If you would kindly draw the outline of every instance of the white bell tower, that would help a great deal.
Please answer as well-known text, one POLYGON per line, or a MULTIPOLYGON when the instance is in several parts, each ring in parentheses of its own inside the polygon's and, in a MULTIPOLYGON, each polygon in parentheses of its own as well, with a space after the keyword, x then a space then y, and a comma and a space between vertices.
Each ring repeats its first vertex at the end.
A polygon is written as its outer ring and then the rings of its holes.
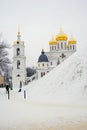
POLYGON ((14 42, 13 47, 13 64, 12 77, 13 87, 15 88, 19 88, 20 86, 20 82, 23 86, 24 85, 26 78, 26 63, 25 50, 24 41, 21 41, 21 37, 20 32, 18 29, 17 41, 14 42))

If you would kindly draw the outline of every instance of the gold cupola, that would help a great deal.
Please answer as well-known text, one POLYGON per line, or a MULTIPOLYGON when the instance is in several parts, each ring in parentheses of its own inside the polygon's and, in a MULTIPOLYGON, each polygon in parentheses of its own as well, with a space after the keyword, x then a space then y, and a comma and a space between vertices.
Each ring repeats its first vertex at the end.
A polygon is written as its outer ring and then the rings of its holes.
POLYGON ((62 27, 60 27, 60 31, 58 35, 56 37, 57 42, 58 41, 63 41, 61 40, 67 41, 68 38, 66 34, 62 31, 62 27))
POLYGON ((58 43, 57 42, 52 35, 52 38, 49 43, 50 45, 54 45, 58 43))
POLYGON ((71 34, 70 40, 69 38, 68 44, 76 44, 76 40, 74 39, 72 35, 71 34))

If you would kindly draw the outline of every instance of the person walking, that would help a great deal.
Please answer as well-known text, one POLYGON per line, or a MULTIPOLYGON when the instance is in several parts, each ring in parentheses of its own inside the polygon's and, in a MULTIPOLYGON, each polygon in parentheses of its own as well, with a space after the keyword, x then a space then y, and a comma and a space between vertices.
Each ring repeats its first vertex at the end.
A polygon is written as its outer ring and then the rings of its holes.
POLYGON ((6 94, 9 93, 9 84, 7 82, 5 85, 6 90, 6 94))
POLYGON ((18 93, 19 92, 23 91, 22 90, 22 81, 20 81, 20 85, 18 93))
POLYGON ((9 84, 7 82, 5 86, 6 90, 6 94, 8 94, 8 99, 10 99, 9 87, 9 84))

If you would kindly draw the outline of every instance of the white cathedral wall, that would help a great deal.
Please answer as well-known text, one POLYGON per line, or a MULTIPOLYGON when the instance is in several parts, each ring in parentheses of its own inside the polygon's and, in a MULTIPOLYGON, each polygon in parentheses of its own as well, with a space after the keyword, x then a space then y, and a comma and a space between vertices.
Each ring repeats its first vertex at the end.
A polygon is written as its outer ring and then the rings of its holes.
POLYGON ((62 60, 63 61, 75 52, 76 51, 70 50, 58 50, 60 51, 50 52, 45 52, 46 56, 47 55, 49 62, 50 66, 56 67, 57 66, 58 58, 61 64, 62 60), (65 56, 63 59, 61 56, 61 54, 64 54, 65 56), (52 61, 52 66, 51 64, 52 61))
POLYGON ((23 85, 26 79, 26 63, 25 50, 24 41, 21 41, 19 38, 19 44, 17 44, 17 42, 18 40, 14 42, 13 49, 13 64, 12 77, 13 87, 19 87, 20 86, 20 82, 21 80, 23 85), (18 59, 20 61, 19 70, 17 67, 17 63, 18 59), (20 50, 19 55, 17 55, 17 48, 21 49, 20 50), (19 77, 16 75, 21 75, 19 77))
POLYGON ((68 41, 58 41, 59 46, 58 44, 58 50, 63 49, 68 49, 66 48, 67 42, 68 41))
POLYGON ((54 51, 59 50, 57 48, 57 44, 53 44, 55 45, 49 45, 50 49, 50 51, 54 51))
POLYGON ((38 62, 38 68, 43 69, 47 69, 49 66, 49 62, 38 62))
POLYGON ((75 51, 76 49, 76 44, 70 44, 69 47, 70 50, 75 51))
POLYGON ((45 72, 45 74, 47 74, 49 70, 49 62, 38 62, 37 72, 38 78, 38 79, 41 78, 41 73, 45 72), (44 67, 43 65, 44 63, 44 67))
POLYGON ((41 78, 41 73, 45 72, 45 76, 49 71, 49 69, 37 69, 38 79, 41 78))
POLYGON ((13 68, 12 75, 13 87, 19 87, 20 83, 20 81, 23 81, 24 84, 26 77, 26 58, 20 57, 20 69, 17 69, 17 60, 19 60, 19 58, 14 58, 13 63, 13 68), (21 77, 17 77, 18 73, 20 76, 21 77))

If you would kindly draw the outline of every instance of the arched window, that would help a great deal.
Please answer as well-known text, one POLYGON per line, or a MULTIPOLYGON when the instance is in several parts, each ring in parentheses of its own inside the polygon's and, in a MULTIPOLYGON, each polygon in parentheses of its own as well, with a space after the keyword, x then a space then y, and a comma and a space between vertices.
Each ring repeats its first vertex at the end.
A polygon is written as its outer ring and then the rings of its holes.
POLYGON ((18 77, 20 77, 19 73, 17 76, 18 77))
POLYGON ((72 45, 70 45, 70 49, 72 49, 72 45))
POLYGON ((59 42, 57 47, 58 47, 59 50, 59 42))
POLYGON ((65 43, 65 50, 66 48, 66 41, 65 43))
POLYGON ((61 48, 63 48, 63 42, 61 42, 61 48))
POLYGON ((58 57, 57 65, 61 64, 60 63, 60 61, 58 57))
POLYGON ((17 44, 19 44, 19 41, 17 41, 17 44))
POLYGON ((75 49, 73 44, 73 51, 75 49))
POLYGON ((17 64, 17 69, 20 69, 20 61, 18 59, 17 64))
POLYGON ((52 65, 52 61, 50 64, 52 65))
POLYGON ((51 45, 50 47, 50 52, 51 50, 51 45))
POLYGON ((45 74, 45 72, 41 72, 41 76, 42 78, 45 74))
POLYGON ((44 63, 41 65, 44 66, 44 63))
POLYGON ((20 48, 17 48, 17 56, 20 55, 20 48))

